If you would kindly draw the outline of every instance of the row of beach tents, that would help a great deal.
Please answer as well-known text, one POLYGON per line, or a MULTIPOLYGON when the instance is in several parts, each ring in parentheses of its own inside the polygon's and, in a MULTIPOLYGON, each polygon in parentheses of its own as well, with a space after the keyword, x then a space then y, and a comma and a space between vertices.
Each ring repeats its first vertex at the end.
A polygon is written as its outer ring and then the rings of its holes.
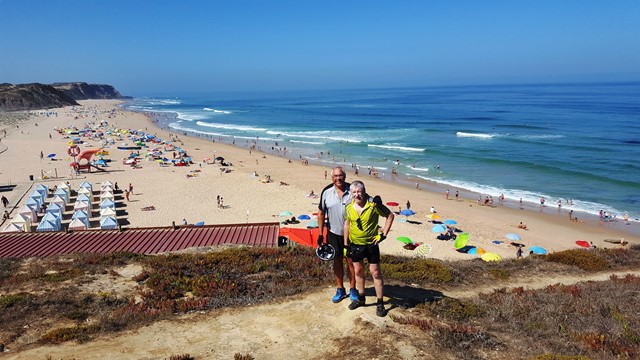
MULTIPOLYGON (((30 232, 33 226, 37 224, 35 231, 42 232, 61 231, 64 212, 70 204, 71 196, 71 189, 67 183, 61 182, 51 194, 47 185, 38 184, 23 205, 2 232, 30 232), (38 223, 38 213, 44 214, 38 223)), ((90 228, 90 219, 94 201, 93 185, 89 182, 83 181, 76 192, 77 196, 73 205, 73 214, 67 230, 85 230, 90 228)), ((99 206, 100 210, 100 229, 116 229, 118 225, 116 214, 116 206, 113 191, 113 183, 106 181, 100 184, 99 206)))

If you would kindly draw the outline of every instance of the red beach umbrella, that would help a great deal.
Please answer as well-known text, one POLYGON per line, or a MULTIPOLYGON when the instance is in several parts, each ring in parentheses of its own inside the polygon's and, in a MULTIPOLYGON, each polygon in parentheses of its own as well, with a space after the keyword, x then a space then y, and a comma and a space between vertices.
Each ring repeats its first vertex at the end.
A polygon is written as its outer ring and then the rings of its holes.
POLYGON ((386 205, 389 206, 397 206, 400 204, 396 202, 387 202, 386 205))

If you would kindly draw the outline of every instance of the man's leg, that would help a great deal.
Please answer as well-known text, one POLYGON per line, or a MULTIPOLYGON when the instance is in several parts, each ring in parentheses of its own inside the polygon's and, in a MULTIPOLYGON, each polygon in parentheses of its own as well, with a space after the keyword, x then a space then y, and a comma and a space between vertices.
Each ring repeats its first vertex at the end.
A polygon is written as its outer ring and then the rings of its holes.
POLYGON ((370 264, 369 267, 370 271, 372 275, 376 294, 377 299, 382 299, 384 295, 384 283, 382 273, 381 273, 379 264, 370 264))
POLYGON ((336 283, 338 288, 344 288, 344 283, 343 279, 344 275, 343 256, 341 253, 337 253, 333 261, 333 270, 335 277, 336 283))
POLYGON ((364 266, 362 261, 358 261, 360 262, 353 262, 355 277, 355 283, 356 289, 357 289, 360 296, 364 296, 365 292, 364 266))

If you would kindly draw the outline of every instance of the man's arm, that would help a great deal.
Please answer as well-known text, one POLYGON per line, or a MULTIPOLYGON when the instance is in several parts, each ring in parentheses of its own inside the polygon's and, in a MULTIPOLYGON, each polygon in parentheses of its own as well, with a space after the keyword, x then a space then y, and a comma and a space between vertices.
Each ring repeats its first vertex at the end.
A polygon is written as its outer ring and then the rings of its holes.
POLYGON ((324 242, 324 238, 323 234, 324 234, 325 219, 325 215, 323 211, 322 210, 318 212, 317 223, 318 221, 318 228, 319 232, 317 242, 318 246, 321 246, 324 242))
POLYGON ((344 222, 343 233, 344 231, 344 239, 343 237, 345 247, 348 246, 349 242, 349 235, 350 221, 347 219, 345 219, 344 222))

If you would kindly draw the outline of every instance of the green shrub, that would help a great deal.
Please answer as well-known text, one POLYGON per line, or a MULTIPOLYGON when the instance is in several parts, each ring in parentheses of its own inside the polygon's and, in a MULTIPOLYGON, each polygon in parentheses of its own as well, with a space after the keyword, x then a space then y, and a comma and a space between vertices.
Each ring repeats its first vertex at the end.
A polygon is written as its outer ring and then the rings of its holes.
POLYGON ((568 250, 549 254, 549 255, 544 258, 548 261, 574 266, 586 271, 599 271, 607 269, 609 266, 609 262, 594 251, 588 251, 577 249, 573 250, 568 250))
POLYGON ((11 307, 16 304, 22 301, 28 299, 31 295, 28 293, 23 293, 25 292, 21 293, 13 294, 2 296, 0 296, 0 309, 5 309, 11 307))
POLYGON ((408 282, 425 282, 441 284, 452 282, 455 278, 453 270, 440 261, 427 259, 411 258, 406 258, 386 255, 382 257, 381 264, 381 269, 385 277, 391 278, 408 282))

